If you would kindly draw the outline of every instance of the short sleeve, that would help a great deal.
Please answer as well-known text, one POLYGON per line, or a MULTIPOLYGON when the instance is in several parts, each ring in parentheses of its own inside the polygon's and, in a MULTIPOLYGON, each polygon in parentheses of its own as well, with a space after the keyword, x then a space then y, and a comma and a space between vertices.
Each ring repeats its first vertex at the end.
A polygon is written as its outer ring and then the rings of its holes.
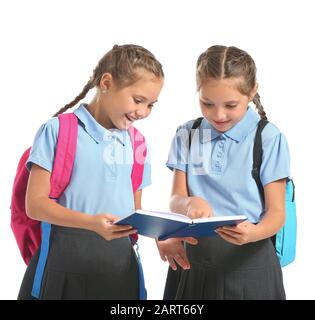
POLYGON ((185 172, 187 171, 188 157, 188 148, 189 130, 186 125, 183 125, 178 128, 174 137, 173 138, 170 149, 167 162, 166 164, 169 169, 172 170, 177 169, 185 172))
POLYGON ((148 186, 152 183, 151 180, 151 152, 149 144, 146 141, 147 154, 145 159, 143 175, 142 182, 140 186, 137 190, 141 190, 148 186))
POLYGON ((290 177, 290 157, 288 144, 286 138, 281 132, 263 141, 263 157, 260 175, 263 186, 269 183, 285 178, 290 177))
POLYGON ((26 164, 28 170, 30 171, 33 164, 35 164, 51 172, 52 172, 56 146, 59 127, 59 123, 58 118, 53 118, 46 123, 41 126, 38 131, 35 137, 31 150, 31 152, 26 164))

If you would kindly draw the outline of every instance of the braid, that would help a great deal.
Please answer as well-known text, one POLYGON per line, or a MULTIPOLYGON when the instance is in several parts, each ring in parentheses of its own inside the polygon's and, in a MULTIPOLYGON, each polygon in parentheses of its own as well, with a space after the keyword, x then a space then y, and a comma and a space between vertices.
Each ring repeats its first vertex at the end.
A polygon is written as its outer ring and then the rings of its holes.
POLYGON ((128 86, 136 82, 139 78, 139 73, 137 69, 141 68, 151 73, 158 78, 163 78, 164 76, 162 66, 150 51, 140 46, 136 45, 114 45, 112 49, 103 56, 93 71, 93 75, 84 87, 81 93, 72 101, 59 110, 54 116, 57 116, 62 113, 67 111, 70 108, 74 106, 85 97, 89 90, 95 87, 99 88, 100 82, 104 73, 108 73, 112 75, 113 80, 118 87, 121 88, 128 86))
POLYGON ((253 102, 255 105, 259 115, 262 120, 267 120, 267 117, 263 107, 260 101, 260 97, 258 93, 256 93, 253 99, 253 102))
POLYGON ((54 115, 54 117, 58 116, 59 114, 63 113, 74 106, 81 100, 85 97, 89 90, 94 87, 93 82, 94 81, 89 80, 87 84, 84 87, 82 91, 74 100, 67 104, 63 107, 57 112, 54 115))

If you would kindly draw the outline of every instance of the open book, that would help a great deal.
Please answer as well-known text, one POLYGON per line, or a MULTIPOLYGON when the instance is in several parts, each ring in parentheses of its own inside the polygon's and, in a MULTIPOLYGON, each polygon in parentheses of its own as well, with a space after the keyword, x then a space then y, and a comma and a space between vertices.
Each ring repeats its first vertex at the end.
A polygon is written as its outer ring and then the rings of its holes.
POLYGON ((247 219, 246 215, 224 216, 220 216, 205 218, 191 219, 188 217, 181 214, 169 212, 159 212, 138 210, 130 215, 115 222, 115 224, 124 225, 130 225, 137 229, 139 234, 142 235, 163 240, 174 237, 192 237, 213 236, 217 234, 213 231, 221 226, 230 225, 235 225, 247 219))

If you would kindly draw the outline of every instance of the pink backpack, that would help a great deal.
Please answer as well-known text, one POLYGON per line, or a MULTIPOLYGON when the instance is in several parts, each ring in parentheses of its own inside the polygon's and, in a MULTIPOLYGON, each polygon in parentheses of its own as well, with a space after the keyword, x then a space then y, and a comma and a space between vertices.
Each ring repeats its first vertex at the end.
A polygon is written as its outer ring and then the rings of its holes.
MULTIPOLYGON (((26 162, 29 156, 31 148, 28 148, 23 154, 19 162, 13 185, 11 204, 11 226, 23 259, 27 265, 40 246, 41 242, 41 222, 28 217, 25 208, 25 198, 27 185, 29 176, 29 172, 26 167, 26 162)), ((51 176, 51 183, 50 198, 58 199, 66 188, 70 181, 76 151, 78 128, 78 120, 74 113, 68 113, 58 115, 59 123, 59 128, 57 145, 53 168, 51 176)), ((133 192, 136 192, 142 181, 144 166, 144 158, 138 161, 140 150, 145 159, 147 151, 144 138, 138 130, 132 127, 128 131, 132 142, 134 153, 134 160, 131 177, 132 180, 133 192)), ((132 239, 135 243, 138 237, 136 233, 132 239)))

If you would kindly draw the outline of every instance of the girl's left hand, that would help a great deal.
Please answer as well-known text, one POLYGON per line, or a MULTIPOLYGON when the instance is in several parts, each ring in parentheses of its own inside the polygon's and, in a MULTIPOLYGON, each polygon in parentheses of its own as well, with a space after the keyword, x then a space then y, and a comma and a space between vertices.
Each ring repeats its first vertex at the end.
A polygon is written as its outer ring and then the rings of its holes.
POLYGON ((254 242, 258 240, 257 233, 257 225, 254 224, 247 221, 245 221, 235 226, 224 226, 217 229, 216 228, 216 233, 220 236, 226 241, 236 245, 242 245, 250 242, 254 242))
POLYGON ((197 239, 190 237, 184 237, 180 238, 170 238, 166 240, 160 241, 156 241, 160 256, 163 261, 168 261, 170 266, 174 271, 177 270, 176 263, 185 270, 190 268, 190 264, 186 254, 186 251, 183 244, 184 241, 192 245, 196 245, 199 241, 197 239))

